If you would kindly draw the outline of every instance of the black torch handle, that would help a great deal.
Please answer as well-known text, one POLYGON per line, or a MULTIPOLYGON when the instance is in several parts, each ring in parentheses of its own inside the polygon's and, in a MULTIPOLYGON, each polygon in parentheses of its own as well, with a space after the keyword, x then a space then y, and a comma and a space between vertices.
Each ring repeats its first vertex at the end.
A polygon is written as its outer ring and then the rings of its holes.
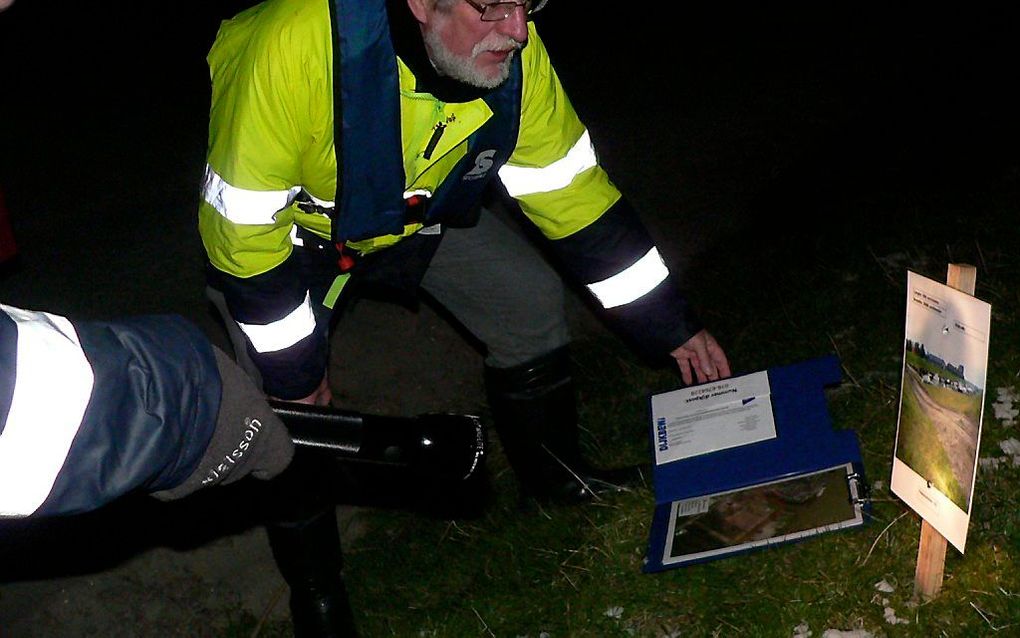
POLYGON ((373 415, 327 407, 269 400, 270 406, 286 425, 297 448, 326 452, 340 461, 415 468, 462 478, 470 477, 480 466, 486 447, 485 434, 478 417, 452 414, 428 414, 415 417, 397 417, 373 415))
POLYGON ((342 456, 356 457, 361 449, 364 432, 364 417, 357 412, 337 410, 333 408, 273 400, 269 400, 269 404, 275 413, 285 424, 295 445, 299 448, 309 448, 327 450, 342 456))

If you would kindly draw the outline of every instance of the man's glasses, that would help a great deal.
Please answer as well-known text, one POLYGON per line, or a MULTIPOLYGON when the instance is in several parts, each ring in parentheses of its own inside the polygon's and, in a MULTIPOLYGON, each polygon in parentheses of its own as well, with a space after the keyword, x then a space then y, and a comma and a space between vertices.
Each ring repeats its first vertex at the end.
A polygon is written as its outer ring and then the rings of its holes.
POLYGON ((483 0, 464 0, 481 14, 481 21, 492 22, 505 20, 511 16, 518 6, 523 6, 528 19, 544 7, 548 0, 489 1, 483 0))

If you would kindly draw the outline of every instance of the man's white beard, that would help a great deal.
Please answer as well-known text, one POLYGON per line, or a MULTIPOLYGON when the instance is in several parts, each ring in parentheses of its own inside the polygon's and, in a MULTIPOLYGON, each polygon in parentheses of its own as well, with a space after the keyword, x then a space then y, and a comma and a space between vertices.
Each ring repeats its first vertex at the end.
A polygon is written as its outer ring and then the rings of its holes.
POLYGON ((511 65, 516 52, 522 45, 512 38, 499 36, 489 37, 474 46, 470 57, 458 56, 445 47, 437 33, 433 29, 424 33, 425 44, 431 61, 438 73, 475 87, 490 89, 498 87, 509 77, 511 65), (498 73, 492 76, 486 75, 477 68, 475 62, 477 56, 486 51, 502 51, 513 48, 507 58, 499 64, 498 73))

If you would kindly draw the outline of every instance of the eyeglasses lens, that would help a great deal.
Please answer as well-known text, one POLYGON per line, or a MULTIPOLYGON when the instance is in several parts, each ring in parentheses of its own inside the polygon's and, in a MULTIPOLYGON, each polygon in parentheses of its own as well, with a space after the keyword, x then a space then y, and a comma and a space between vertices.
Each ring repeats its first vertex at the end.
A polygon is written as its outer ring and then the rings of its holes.
POLYGON ((540 0, 537 4, 531 0, 524 0, 516 2, 492 2, 484 5, 485 7, 481 17, 482 21, 500 21, 508 19, 511 16, 518 6, 523 6, 525 10, 525 14, 529 17, 546 3, 542 0, 540 0))

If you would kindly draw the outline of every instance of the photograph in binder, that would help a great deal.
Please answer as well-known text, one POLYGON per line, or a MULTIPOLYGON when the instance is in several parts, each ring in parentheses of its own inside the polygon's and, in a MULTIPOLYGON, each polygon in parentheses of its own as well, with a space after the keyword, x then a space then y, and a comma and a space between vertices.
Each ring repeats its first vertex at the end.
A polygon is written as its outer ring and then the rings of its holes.
POLYGON ((674 565, 707 560, 742 551, 797 540, 825 532, 862 525, 863 515, 857 483, 849 480, 853 474, 852 464, 848 463, 822 471, 764 484, 673 502, 668 537, 662 561, 663 565, 674 565))

